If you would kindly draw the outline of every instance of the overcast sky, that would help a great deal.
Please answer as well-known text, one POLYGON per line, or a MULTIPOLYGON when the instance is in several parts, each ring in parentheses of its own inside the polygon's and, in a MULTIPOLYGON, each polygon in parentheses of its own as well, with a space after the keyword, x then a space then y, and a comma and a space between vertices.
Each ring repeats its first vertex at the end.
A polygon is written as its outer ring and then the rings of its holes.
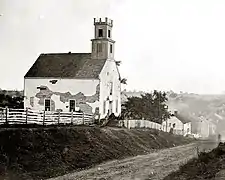
POLYGON ((5 89, 23 89, 23 77, 27 71, 32 65, 40 53, 57 52, 91 52, 91 44, 90 39, 94 36, 93 21, 93 17, 103 17, 107 16, 114 20, 113 38, 116 42, 115 51, 116 60, 121 60, 122 62, 120 69, 122 77, 128 78, 127 89, 146 90, 158 89, 200 93, 220 93, 225 90, 225 0, 0 0, 0 44, 0 88, 5 89))

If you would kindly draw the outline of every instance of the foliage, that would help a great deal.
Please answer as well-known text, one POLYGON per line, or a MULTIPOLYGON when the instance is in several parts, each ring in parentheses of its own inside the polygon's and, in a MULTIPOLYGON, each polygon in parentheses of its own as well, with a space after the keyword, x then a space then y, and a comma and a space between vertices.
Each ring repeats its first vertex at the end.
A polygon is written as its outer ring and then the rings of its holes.
POLYGON ((165 176, 164 180, 175 180, 186 179, 190 180, 195 179, 215 179, 216 174, 220 171, 224 169, 225 157, 225 145, 224 143, 220 143, 217 148, 216 148, 209 152, 201 152, 197 150, 198 154, 197 158, 190 159, 187 163, 181 166, 180 167, 178 171, 173 172, 166 177, 165 176))
POLYGON ((144 119, 159 123, 162 123, 163 120, 165 120, 170 117, 170 113, 168 111, 166 104, 165 104, 168 100, 165 92, 157 91, 156 90, 152 93, 146 93, 141 95, 141 97, 129 97, 127 102, 125 102, 122 106, 122 113, 121 113, 123 118, 134 119, 144 119))
POLYGON ((127 80, 128 79, 124 78, 120 80, 121 84, 125 84, 126 86, 127 82, 127 80))
MULTIPOLYGON (((159 149, 173 147, 174 145, 180 145, 190 143, 191 140, 152 129, 142 130, 134 130, 108 128, 88 127, 64 127, 58 128, 54 127, 48 128, 19 128, 1 129, 0 134, 0 142, 1 146, 0 151, 0 179, 15 180, 29 180, 47 179, 55 177, 78 170, 91 167, 109 160, 117 160, 139 155, 159 149), (12 178, 11 174, 15 175, 12 178)), ((99 177, 99 172, 95 175, 99 177)), ((85 179, 88 179, 87 175, 85 179)), ((78 179, 75 176, 74 179, 78 179)))
POLYGON ((18 109, 22 109, 23 107, 23 96, 19 95, 19 94, 16 96, 11 96, 4 93, 0 93, 0 107, 4 107, 2 108, 6 107, 18 109))

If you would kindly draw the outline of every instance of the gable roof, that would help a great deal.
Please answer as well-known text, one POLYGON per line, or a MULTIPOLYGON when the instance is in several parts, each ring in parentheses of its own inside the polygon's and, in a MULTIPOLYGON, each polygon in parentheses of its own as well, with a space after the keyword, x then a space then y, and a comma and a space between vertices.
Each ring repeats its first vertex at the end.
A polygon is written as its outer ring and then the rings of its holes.
POLYGON ((180 114, 177 113, 173 115, 178 119, 184 124, 191 122, 192 122, 189 118, 185 117, 180 114))
POLYGON ((41 54, 27 73, 26 72, 25 78, 30 77, 48 77, 71 78, 92 79, 98 79, 99 75, 101 72, 106 60, 102 59, 103 60, 97 59, 91 59, 91 53, 56 53, 52 54, 41 54))

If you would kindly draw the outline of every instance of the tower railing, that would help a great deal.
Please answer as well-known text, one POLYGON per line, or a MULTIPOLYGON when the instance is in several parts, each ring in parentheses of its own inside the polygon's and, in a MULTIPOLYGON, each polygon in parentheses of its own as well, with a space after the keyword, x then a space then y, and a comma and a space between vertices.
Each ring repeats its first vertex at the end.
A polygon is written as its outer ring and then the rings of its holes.
POLYGON ((94 22, 95 26, 97 24, 106 24, 110 26, 113 26, 113 20, 109 19, 110 18, 105 17, 105 19, 99 18, 94 18, 94 22))

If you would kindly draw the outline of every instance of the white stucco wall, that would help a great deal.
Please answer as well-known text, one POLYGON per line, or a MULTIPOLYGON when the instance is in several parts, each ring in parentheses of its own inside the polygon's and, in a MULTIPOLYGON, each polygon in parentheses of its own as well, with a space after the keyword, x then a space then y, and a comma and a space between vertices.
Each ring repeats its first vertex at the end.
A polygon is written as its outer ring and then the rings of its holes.
POLYGON ((174 116, 172 116, 172 117, 168 119, 169 120, 163 122, 162 124, 163 128, 164 131, 169 132, 170 130, 173 126, 173 124, 175 124, 175 128, 173 129, 180 131, 184 130, 183 129, 183 124, 179 119, 174 116), (167 125, 166 124, 167 121, 167 125), (167 130, 166 128, 167 127, 167 130))
POLYGON ((189 123, 185 123, 184 126, 184 135, 191 134, 192 131, 191 122, 187 122, 189 123))
POLYGON ((198 124, 198 131, 201 136, 201 137, 205 138, 209 137, 210 130, 209 132, 210 129, 209 126, 209 122, 205 120, 201 120, 198 124))
POLYGON ((167 132, 169 132, 171 128, 172 128, 174 123, 175 123, 174 133, 179 134, 188 135, 186 134, 191 134, 191 122, 185 123, 183 124, 179 119, 174 116, 173 116, 167 120, 167 124, 166 126, 166 122, 165 120, 162 124, 162 129, 167 132), (167 126, 167 131, 166 129, 167 126))
MULTIPOLYGON (((95 94, 96 92, 96 88, 99 83, 99 80, 94 80, 74 79, 69 79, 49 78, 25 78, 24 83, 24 93, 25 97, 24 102, 25 107, 28 107, 32 109, 40 110, 44 110, 44 106, 39 104, 39 98, 35 97, 38 92, 40 92, 40 90, 36 88, 42 86, 47 86, 51 91, 55 92, 64 93, 69 92, 73 95, 75 95, 79 93, 80 92, 84 94, 86 96, 91 96, 95 94), (32 107, 30 103, 30 98, 34 96, 34 106, 32 107), (56 84, 53 84, 49 82, 51 80, 57 80, 56 84)), ((60 96, 58 95, 52 94, 51 98, 55 103, 55 109, 61 109, 64 111, 69 111, 68 104, 69 106, 69 102, 65 102, 60 101, 60 96)), ((94 113, 96 107, 100 106, 100 104, 99 100, 93 103, 86 103, 89 105, 93 108, 92 110, 94 113)))
POLYGON ((120 115, 121 111, 121 84, 119 78, 119 74, 116 65, 115 61, 111 60, 107 60, 100 75, 100 109, 101 118, 103 118, 106 116, 109 109, 109 100, 106 99, 110 96, 110 82, 114 83, 113 84, 112 101, 112 111, 116 116, 120 115), (103 111, 104 105, 104 101, 106 101, 106 110, 104 115, 103 111), (116 103, 118 100, 118 110, 116 113, 116 103))

